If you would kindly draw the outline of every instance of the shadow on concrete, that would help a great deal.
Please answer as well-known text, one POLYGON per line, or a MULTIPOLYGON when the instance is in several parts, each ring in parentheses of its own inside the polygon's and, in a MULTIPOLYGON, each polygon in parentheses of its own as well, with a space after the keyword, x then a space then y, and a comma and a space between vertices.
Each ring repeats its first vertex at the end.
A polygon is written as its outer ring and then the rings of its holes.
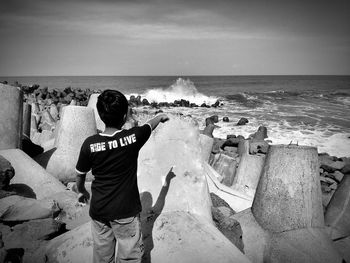
POLYGON ((56 147, 52 149, 45 152, 34 157, 33 159, 44 168, 46 169, 48 163, 51 157, 56 150, 57 149, 56 147))
POLYGON ((0 190, 0 199, 3 198, 13 195, 16 195, 28 198, 31 198, 36 199, 36 195, 32 188, 25 184, 21 184, 19 183, 17 184, 11 184, 3 189, 0 190))
POLYGON ((144 249, 144 254, 142 259, 142 263, 151 263, 151 252, 154 247, 152 232, 153 232, 153 227, 156 220, 161 213, 164 207, 165 203, 165 199, 169 189, 171 179, 176 176, 172 171, 173 168, 171 168, 166 177, 165 183, 162 188, 160 192, 156 202, 152 208, 153 199, 152 201, 152 196, 150 192, 143 192, 141 195, 142 210, 141 215, 142 233, 143 237, 144 249))

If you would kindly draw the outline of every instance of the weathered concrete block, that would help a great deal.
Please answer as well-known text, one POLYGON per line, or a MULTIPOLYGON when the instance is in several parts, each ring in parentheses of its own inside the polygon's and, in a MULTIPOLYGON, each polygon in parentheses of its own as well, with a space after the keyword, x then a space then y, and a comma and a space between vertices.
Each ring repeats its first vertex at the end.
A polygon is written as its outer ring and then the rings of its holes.
POLYGON ((218 178, 222 177, 208 164, 204 165, 205 174, 207 181, 210 193, 213 193, 217 195, 222 199, 226 201, 233 210, 237 212, 242 211, 252 206, 253 197, 247 195, 246 193, 239 190, 233 189, 222 184, 219 182, 218 178))
POLYGON ((156 230, 153 236, 155 248, 151 252, 152 262, 182 262, 186 263, 199 262, 250 262, 244 254, 219 232, 216 227, 203 221, 188 213, 180 212, 169 213, 161 214, 155 223, 154 228, 156 230), (180 240, 180 243, 174 242, 174 240, 180 240))
POLYGON ((350 236, 336 241, 334 241, 334 245, 336 249, 346 262, 350 262, 350 236))
POLYGON ((161 190, 165 179, 171 170, 177 176, 172 179, 166 202, 164 207, 164 211, 181 211, 185 209, 185 211, 198 214, 212 222, 211 211, 211 202, 203 169, 203 163, 207 161, 203 157, 203 153, 211 153, 213 139, 203 135, 199 135, 198 129, 192 124, 179 118, 173 117, 168 122, 157 127, 157 130, 148 141, 141 150, 139 156, 138 179, 138 183, 140 191, 147 191, 151 193, 155 201, 161 190), (207 151, 202 150, 203 145, 206 147, 207 151), (205 139, 208 143, 203 143, 202 139, 205 139))
POLYGON ((9 185, 10 181, 14 176, 15 175, 15 171, 13 167, 9 161, 2 156, 0 154, 0 190, 2 189, 6 189, 9 185))
POLYGON ((252 208, 252 211, 255 217, 264 228, 272 232, 278 232, 310 227, 324 227, 324 222, 320 186, 318 157, 316 148, 299 146, 272 145, 269 149, 264 167, 255 196, 252 208))
POLYGON ((201 149, 201 153, 203 160, 205 160, 207 162, 209 161, 210 155, 213 147, 214 139, 206 135, 200 134, 199 134, 201 149))
POLYGON ((251 212, 250 208, 242 211, 234 215, 233 214, 233 218, 237 220, 240 224, 242 229, 242 235, 245 255, 254 263, 259 263, 268 262, 268 261, 265 255, 269 248, 269 241, 272 235, 267 231, 266 231, 259 225, 251 212))
POLYGON ((251 140, 249 145, 249 153, 252 154, 262 153, 266 154, 268 150, 269 146, 269 145, 266 141, 262 140, 251 140))
POLYGON ((92 108, 94 111, 94 117, 96 122, 96 126, 99 131, 104 131, 105 129, 105 125, 103 121, 101 119, 98 113, 97 108, 96 106, 98 97, 101 94, 94 93, 96 94, 91 94, 89 99, 88 106, 86 107, 92 108))
POLYGON ((82 206, 78 205, 78 194, 74 192, 69 190, 65 190, 65 191, 53 194, 47 198, 55 200, 62 211, 58 216, 60 220, 66 224, 66 228, 70 230, 83 224, 91 220, 89 213, 89 204, 82 206))
POLYGON ((213 219, 217 227, 223 235, 229 239, 240 251, 244 253, 244 246, 242 238, 242 230, 240 225, 238 221, 232 217, 233 214, 231 209, 227 207, 212 207, 212 211, 213 219))
POLYGON ((250 196, 254 197, 255 192, 262 172, 265 161, 265 155, 258 154, 254 155, 249 154, 249 142, 247 139, 246 141, 242 141, 239 145, 238 151, 240 152, 240 160, 232 186, 233 189, 240 189, 250 196))
POLYGON ((0 150, 9 149, 20 148, 21 145, 23 113, 23 93, 20 88, 2 84, 0 83, 0 140, 0 150))
POLYGON ((231 186, 234 180, 234 179, 236 172, 237 161, 233 158, 221 153, 214 155, 214 159, 212 163, 213 168, 222 176, 222 183, 227 186, 231 186))
POLYGON ((335 192, 327 208, 325 216, 325 221, 326 225, 331 227, 331 236, 333 240, 336 239, 345 237, 350 235, 350 201, 349 203, 350 195, 350 176, 345 176, 335 192))
POLYGON ((242 228, 245 254, 253 262, 305 262, 342 262, 342 258, 334 248, 324 228, 319 177, 318 169, 317 149, 312 147, 275 145, 270 147, 263 172, 258 185, 252 208, 236 214, 232 217, 238 220, 242 228))
POLYGON ((64 191, 65 189, 64 185, 61 183, 44 169, 37 163, 26 154, 22 151, 18 149, 12 149, 10 150, 4 150, 0 151, 0 155, 4 156, 8 160, 10 161, 16 172, 16 173, 11 182, 13 184, 23 184, 29 187, 35 194, 37 199, 42 199, 48 196, 58 192, 64 191))
POLYGON ((26 248, 24 249, 37 248, 41 243, 33 244, 39 240, 44 240, 48 239, 53 235, 63 230, 64 230, 64 225, 57 221, 52 218, 47 218, 43 219, 37 219, 28 221, 21 224, 18 224, 13 227, 11 232, 6 235, 3 235, 3 239, 5 244, 6 249, 15 248, 26 248))
MULTIPOLYGON (((56 213, 57 215, 60 210, 56 202, 52 200, 38 200, 30 198, 23 198, 14 203, 7 207, 7 209, 0 215, 0 219, 5 222, 8 221, 23 221, 36 219, 49 218, 53 218, 56 213)), ((6 198, 11 198, 11 196, 6 198)))
POLYGON ((55 104, 51 104, 50 107, 49 111, 50 113, 50 114, 54 120, 55 121, 57 121, 59 117, 59 112, 57 106, 55 104))
MULTIPOLYGON (((84 140, 97 132, 96 127, 93 110, 90 108, 79 106, 67 106, 63 108, 60 123, 58 127, 57 136, 55 140, 55 145, 57 148, 48 158, 44 163, 39 163, 50 173, 63 182, 75 181, 76 174, 75 167, 78 159, 81 146, 84 140)), ((40 158, 40 160, 45 160, 45 158, 40 158)))
POLYGON ((313 228, 306 228, 284 232, 277 234, 273 234, 270 242, 270 250, 267 257, 269 258, 268 262, 274 263, 287 262, 307 263, 314 262, 320 262, 324 263, 335 262, 343 262, 342 258, 336 250, 331 241, 323 229, 313 228))
POLYGON ((92 253, 93 243, 91 231, 91 223, 89 222, 75 228, 70 231, 51 240, 48 244, 45 250, 46 263, 66 263, 70 262, 79 263, 92 262, 92 253))
POLYGON ((221 146, 224 144, 225 140, 217 138, 214 138, 213 146, 212 149, 212 153, 217 154, 215 153, 219 153, 221 150, 221 146))

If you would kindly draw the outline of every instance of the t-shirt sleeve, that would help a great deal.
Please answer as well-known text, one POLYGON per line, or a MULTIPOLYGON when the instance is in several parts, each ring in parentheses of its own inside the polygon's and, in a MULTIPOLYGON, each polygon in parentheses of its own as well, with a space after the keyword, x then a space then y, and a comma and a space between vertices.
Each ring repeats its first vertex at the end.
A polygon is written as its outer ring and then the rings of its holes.
POLYGON ((80 174, 84 174, 90 171, 91 167, 90 153, 90 149, 86 146, 88 146, 87 141, 86 141, 82 144, 78 160, 75 171, 80 174))
POLYGON ((137 143, 139 148, 140 148, 146 143, 150 136, 152 131, 152 128, 150 124, 147 123, 139 127, 136 127, 135 130, 135 134, 137 143))

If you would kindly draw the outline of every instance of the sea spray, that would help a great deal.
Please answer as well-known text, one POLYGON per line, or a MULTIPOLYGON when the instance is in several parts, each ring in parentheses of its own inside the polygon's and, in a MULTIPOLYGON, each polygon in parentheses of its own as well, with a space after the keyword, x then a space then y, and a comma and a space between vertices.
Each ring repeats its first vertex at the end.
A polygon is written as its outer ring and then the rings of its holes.
POLYGON ((207 96, 199 92, 192 81, 188 79, 186 80, 179 77, 172 85, 167 88, 163 89, 162 88, 156 89, 152 89, 148 90, 140 97, 145 98, 151 102, 155 102, 159 103, 162 102, 166 102, 171 103, 177 100, 181 100, 181 99, 189 101, 190 103, 194 103, 198 105, 205 103, 209 105, 213 104, 217 101, 218 97, 207 96))

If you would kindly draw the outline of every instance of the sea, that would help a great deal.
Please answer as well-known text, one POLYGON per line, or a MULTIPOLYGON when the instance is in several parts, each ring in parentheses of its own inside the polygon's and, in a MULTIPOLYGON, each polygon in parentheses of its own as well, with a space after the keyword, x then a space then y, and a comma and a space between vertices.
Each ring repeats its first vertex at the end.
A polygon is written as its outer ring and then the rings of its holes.
POLYGON ((132 95, 140 95, 152 102, 171 102, 175 100, 184 99, 199 105, 203 103, 212 104, 220 100, 221 106, 217 108, 186 108, 178 107, 161 109, 165 112, 189 115, 199 123, 200 129, 204 128, 205 118, 215 115, 219 115, 219 121, 213 133, 215 137, 224 138, 228 135, 242 135, 246 137, 255 132, 259 126, 266 126, 268 130, 268 139, 273 144, 293 144, 313 146, 317 147, 319 153, 325 152, 331 155, 339 157, 350 157, 350 76, 281 76, 276 76, 72 76, 28 77, 0 77, 0 81, 6 81, 10 84, 16 81, 24 85, 38 84, 42 87, 46 86, 50 89, 63 89, 68 87, 95 90, 114 89, 120 90, 128 97, 132 95), (249 121, 245 126, 236 126, 238 120, 243 117, 249 121), (228 117, 230 122, 223 122, 223 117, 228 117))

